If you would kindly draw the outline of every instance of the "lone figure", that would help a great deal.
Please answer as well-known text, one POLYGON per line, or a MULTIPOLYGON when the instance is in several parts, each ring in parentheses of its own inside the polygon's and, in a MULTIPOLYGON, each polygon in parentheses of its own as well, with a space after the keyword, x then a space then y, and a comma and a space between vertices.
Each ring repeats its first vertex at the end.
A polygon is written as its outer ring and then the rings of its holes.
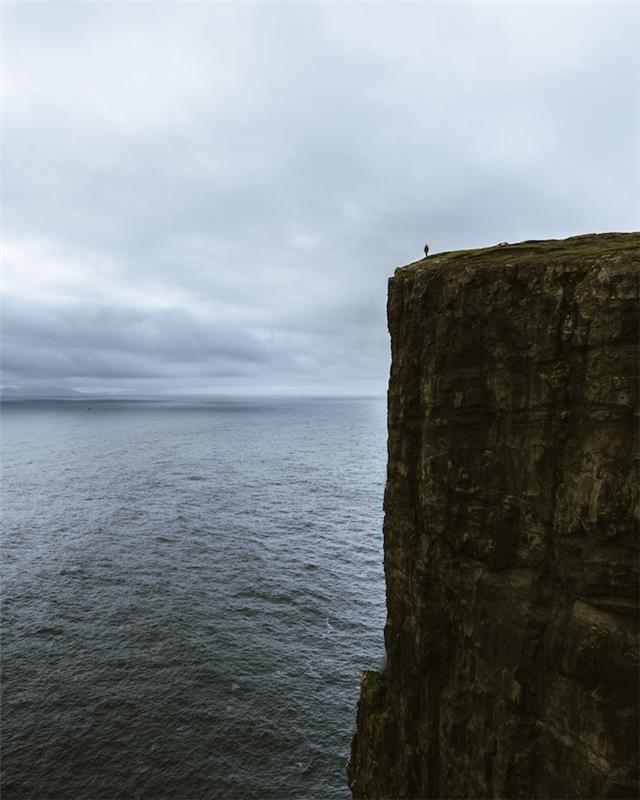
POLYGON ((425 244, 424 249, 425 258, 429 257, 428 256, 429 248, 428 244, 425 244))

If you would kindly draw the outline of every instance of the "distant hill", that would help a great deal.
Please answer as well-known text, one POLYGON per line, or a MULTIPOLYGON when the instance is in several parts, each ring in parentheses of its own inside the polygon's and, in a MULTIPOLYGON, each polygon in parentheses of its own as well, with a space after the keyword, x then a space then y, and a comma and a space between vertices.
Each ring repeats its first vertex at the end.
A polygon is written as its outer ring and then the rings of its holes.
POLYGON ((20 387, 0 387, 0 398, 5 399, 82 399, 89 396, 74 389, 69 389, 64 387, 50 386, 28 387, 18 386, 20 387))

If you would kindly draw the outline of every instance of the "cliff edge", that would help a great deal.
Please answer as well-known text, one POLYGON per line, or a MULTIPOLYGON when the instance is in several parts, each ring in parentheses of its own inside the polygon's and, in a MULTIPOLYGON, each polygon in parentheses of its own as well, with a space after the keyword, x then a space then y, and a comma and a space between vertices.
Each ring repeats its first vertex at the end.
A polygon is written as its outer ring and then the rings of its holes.
POLYGON ((440 254, 396 270, 389 284, 388 315, 393 354, 388 399, 388 477, 385 495, 384 558, 387 587, 386 664, 382 672, 364 672, 348 774, 354 798, 637 798, 638 758, 638 301, 640 233, 577 236, 563 241, 537 241, 480 250, 440 254))

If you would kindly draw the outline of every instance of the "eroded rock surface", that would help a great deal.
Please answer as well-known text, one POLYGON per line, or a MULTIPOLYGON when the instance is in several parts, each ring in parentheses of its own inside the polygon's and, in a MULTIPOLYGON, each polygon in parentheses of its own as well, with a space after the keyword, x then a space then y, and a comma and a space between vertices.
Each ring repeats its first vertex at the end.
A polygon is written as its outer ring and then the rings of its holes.
POLYGON ((438 255, 397 270, 389 285, 388 317, 393 349, 389 396, 389 456, 385 508, 385 562, 388 614, 385 636, 387 662, 384 671, 364 673, 349 772, 350 785, 355 798, 637 798, 638 726, 638 466, 637 462, 639 234, 603 234, 438 255))

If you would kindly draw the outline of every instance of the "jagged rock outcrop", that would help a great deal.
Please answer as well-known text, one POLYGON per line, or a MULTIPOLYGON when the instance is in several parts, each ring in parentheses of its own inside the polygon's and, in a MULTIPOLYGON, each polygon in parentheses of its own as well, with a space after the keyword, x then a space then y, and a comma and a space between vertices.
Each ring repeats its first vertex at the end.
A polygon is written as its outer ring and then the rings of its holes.
POLYGON ((354 798, 637 798, 638 724, 638 450, 638 281, 640 234, 603 234, 437 255, 397 270, 390 282, 388 308, 393 358, 389 390, 389 453, 384 532, 388 617, 385 630, 386 664, 382 672, 364 672, 348 775, 354 798))

